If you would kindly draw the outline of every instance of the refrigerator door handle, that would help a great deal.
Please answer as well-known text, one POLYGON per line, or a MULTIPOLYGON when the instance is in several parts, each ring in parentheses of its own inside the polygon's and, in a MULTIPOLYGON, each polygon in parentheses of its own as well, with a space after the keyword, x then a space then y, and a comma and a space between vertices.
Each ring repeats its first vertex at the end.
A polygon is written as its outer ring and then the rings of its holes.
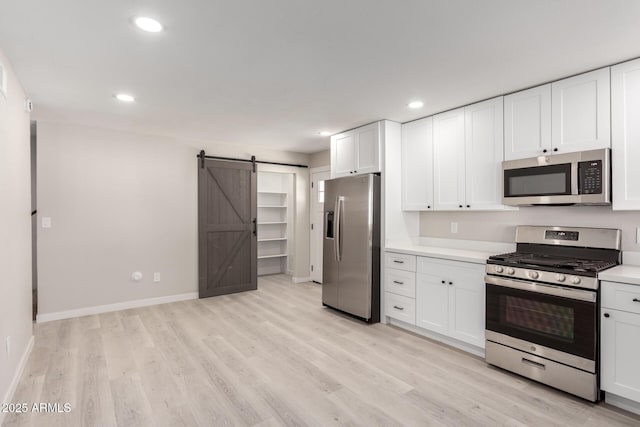
POLYGON ((336 262, 340 261, 339 260, 339 251, 338 242, 339 238, 338 236, 339 228, 338 223, 339 225, 339 204, 338 202, 339 198, 337 195, 334 202, 334 219, 333 224, 334 250, 334 254, 336 262))
POLYGON ((337 206, 336 213, 337 211, 336 226, 337 228, 335 236, 336 252, 336 258, 337 262, 342 261, 342 219, 344 211, 344 196, 337 196, 337 206))

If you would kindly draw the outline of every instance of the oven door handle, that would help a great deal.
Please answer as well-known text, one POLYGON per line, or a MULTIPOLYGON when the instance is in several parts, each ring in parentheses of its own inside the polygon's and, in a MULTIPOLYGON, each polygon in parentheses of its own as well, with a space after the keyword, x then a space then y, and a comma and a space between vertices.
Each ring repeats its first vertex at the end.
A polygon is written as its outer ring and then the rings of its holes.
POLYGON ((560 297, 589 302, 596 302, 597 295, 596 292, 568 288, 531 282, 509 279, 487 275, 485 278, 485 283, 488 284, 516 289, 520 290, 533 292, 560 297))

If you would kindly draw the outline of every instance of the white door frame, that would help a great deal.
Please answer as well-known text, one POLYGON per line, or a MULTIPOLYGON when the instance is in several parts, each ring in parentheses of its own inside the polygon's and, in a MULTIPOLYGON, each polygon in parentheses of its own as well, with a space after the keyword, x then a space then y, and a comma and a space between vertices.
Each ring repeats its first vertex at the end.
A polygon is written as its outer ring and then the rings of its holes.
MULTIPOLYGON (((314 228, 318 226, 323 227, 323 224, 318 225, 313 223, 315 222, 314 214, 315 216, 315 206, 317 202, 314 196, 314 190, 312 187, 314 180, 314 174, 324 172, 330 172, 330 165, 325 166, 310 168, 309 182, 310 200, 309 212, 310 216, 310 224, 314 224, 314 226, 314 228)), ((313 272, 311 269, 315 261, 311 255, 314 253, 313 245, 316 244, 317 246, 317 242, 314 242, 314 230, 310 226, 309 234, 310 232, 310 237, 309 241, 310 245, 310 265, 309 267, 311 276, 313 277, 313 272)), ((322 236, 322 233, 319 234, 322 236)))

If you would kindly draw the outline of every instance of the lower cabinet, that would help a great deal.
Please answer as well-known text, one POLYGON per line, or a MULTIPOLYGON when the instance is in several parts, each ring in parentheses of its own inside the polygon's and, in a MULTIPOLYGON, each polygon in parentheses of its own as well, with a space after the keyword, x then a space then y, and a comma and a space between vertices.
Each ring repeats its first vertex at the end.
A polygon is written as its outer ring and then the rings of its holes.
POLYGON ((640 359, 640 286, 628 284, 609 282, 602 282, 601 336, 601 388, 605 391, 636 402, 640 402, 640 370, 638 366, 640 359))
POLYGON ((415 324, 415 299, 399 295, 389 292, 385 292, 385 306, 386 315, 409 324, 415 324))
POLYGON ((484 265, 471 263, 436 259, 423 257, 418 257, 416 287, 416 326, 471 344, 478 347, 484 348, 485 314, 485 300, 484 265))

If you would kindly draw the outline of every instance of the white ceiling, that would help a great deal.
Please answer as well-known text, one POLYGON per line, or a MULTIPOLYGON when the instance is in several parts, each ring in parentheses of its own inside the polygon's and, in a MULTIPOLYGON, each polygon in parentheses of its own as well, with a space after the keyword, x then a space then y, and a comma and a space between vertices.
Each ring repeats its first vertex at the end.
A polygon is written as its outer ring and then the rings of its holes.
POLYGON ((336 132, 384 118, 403 122, 493 96, 640 55, 640 1, 634 0, 268 0, 55 0, 21 0, 0 2, 0 47, 9 57, 35 105, 34 117, 92 124, 187 139, 258 145, 301 152, 312 152, 328 148, 328 138, 316 135, 321 129, 336 132), (155 17, 167 27, 165 32, 157 34, 144 33, 131 24, 132 17, 141 15, 155 17), (118 91, 130 92, 138 98, 134 105, 122 105, 111 97, 118 91), (422 110, 409 110, 405 104, 418 98, 426 103, 422 110))

